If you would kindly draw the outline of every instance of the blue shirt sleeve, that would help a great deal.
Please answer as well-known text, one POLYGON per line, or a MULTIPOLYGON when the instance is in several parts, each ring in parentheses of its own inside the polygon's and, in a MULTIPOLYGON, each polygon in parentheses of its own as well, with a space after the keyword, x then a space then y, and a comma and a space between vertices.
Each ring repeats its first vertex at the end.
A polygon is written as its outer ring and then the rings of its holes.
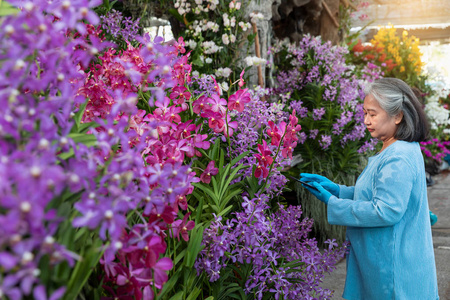
POLYGON ((354 186, 351 186, 339 185, 340 190, 339 191, 339 198, 349 199, 353 199, 354 195, 354 186))
POLYGON ((396 156, 394 157, 387 157, 379 166, 373 177, 369 177, 368 182, 363 182, 361 187, 362 193, 357 195, 370 195, 365 199, 364 197, 352 199, 339 199, 333 195, 329 200, 328 205, 328 222, 331 224, 358 227, 378 227, 391 226, 399 222, 405 213, 411 193, 416 174, 416 170, 411 167, 407 160, 406 156, 396 156))

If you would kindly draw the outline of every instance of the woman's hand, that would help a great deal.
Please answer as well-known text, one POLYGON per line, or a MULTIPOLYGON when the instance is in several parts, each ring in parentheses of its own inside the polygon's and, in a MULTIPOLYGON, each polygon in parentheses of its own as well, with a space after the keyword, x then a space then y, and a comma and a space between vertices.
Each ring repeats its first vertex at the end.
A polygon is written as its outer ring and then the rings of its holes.
POLYGON ((312 185, 317 189, 314 189, 305 185, 303 185, 306 189, 312 193, 318 199, 326 204, 328 204, 328 202, 332 194, 327 190, 320 184, 316 182, 311 182, 311 186, 312 185))
POLYGON ((320 175, 307 173, 301 173, 300 176, 301 176, 300 180, 307 182, 316 182, 322 186, 322 187, 333 195, 337 197, 339 197, 340 188, 338 184, 337 184, 325 177, 320 175))

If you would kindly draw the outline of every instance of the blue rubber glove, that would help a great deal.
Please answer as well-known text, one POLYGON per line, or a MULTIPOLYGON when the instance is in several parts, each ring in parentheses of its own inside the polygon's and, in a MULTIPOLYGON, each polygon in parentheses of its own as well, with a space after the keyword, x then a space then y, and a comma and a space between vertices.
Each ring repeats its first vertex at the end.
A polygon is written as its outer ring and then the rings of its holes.
POLYGON ((339 197, 340 188, 338 184, 337 184, 325 177, 320 175, 307 173, 301 173, 300 176, 301 176, 300 180, 307 182, 315 182, 319 183, 319 184, 333 195, 337 197, 339 197))
POLYGON ((328 204, 328 202, 332 194, 323 187, 322 186, 322 185, 316 182, 311 182, 311 186, 312 185, 318 189, 316 190, 314 189, 309 187, 302 184, 303 188, 304 187, 314 195, 318 199, 326 204, 328 204))
POLYGON ((438 220, 438 217, 430 210, 429 212, 431 224, 432 227, 438 220))

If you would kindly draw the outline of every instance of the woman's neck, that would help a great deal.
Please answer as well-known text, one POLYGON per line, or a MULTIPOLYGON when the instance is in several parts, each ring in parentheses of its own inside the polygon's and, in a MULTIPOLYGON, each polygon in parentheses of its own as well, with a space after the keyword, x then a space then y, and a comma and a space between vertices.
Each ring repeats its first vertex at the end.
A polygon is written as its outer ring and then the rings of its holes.
POLYGON ((398 140, 394 137, 390 137, 392 138, 389 138, 383 141, 383 145, 380 151, 381 152, 391 145, 392 144, 398 140))

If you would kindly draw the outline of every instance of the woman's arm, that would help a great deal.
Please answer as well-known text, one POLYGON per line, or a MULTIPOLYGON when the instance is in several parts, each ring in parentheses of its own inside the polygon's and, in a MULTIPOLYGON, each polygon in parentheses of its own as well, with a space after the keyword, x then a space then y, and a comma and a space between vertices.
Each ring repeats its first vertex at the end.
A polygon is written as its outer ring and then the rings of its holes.
POLYGON ((354 186, 351 186, 339 185, 339 198, 348 199, 353 199, 354 197, 354 186))
POLYGON ((353 199, 340 199, 334 196, 330 197, 328 204, 328 222, 332 224, 357 227, 374 227, 391 226, 399 222, 403 216, 407 208, 416 172, 403 156, 388 157, 385 162, 381 165, 377 174, 375 175, 371 200, 353 199))

